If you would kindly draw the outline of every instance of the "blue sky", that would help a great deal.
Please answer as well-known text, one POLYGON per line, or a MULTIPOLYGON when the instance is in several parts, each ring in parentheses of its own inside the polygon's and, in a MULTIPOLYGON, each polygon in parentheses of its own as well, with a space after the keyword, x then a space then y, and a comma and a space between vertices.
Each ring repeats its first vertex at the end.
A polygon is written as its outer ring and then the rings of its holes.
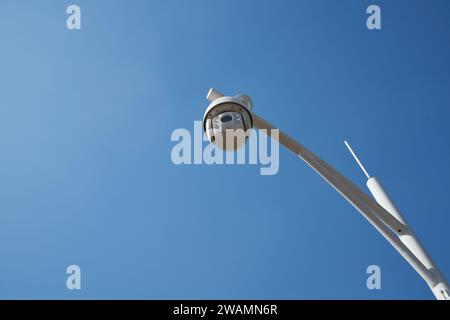
POLYGON ((0 6, 0 155, 0 298, 111 299, 200 299, 223 298, 270 299, 433 299, 430 289, 414 271, 362 217, 304 163, 285 150, 280 150, 280 170, 276 176, 260 176, 258 166, 173 165, 170 156, 172 131, 177 128, 193 129, 193 120, 201 120, 206 105, 205 94, 211 86, 231 95, 241 91, 252 96, 256 112, 295 137, 363 188, 366 181, 343 145, 344 138, 352 143, 370 172, 383 182, 444 273, 450 276, 450 255, 446 246, 450 215, 449 190, 450 82, 449 1, 259 1, 243 0, 139 1, 32 1, 2 0, 0 6), (82 9, 82 31, 66 30, 66 7, 74 2, 82 9), (382 290, 367 290, 365 268, 373 263, 382 267, 382 290), (366 7, 378 3, 382 12, 382 30, 370 31, 366 28, 366 7), (66 290, 66 268, 75 263, 82 269, 82 290, 66 290))

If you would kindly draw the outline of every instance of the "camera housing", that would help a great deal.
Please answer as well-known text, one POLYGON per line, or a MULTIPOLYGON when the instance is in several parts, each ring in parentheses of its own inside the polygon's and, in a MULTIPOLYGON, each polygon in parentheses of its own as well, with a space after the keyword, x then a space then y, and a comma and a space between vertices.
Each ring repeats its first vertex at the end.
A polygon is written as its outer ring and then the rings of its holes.
POLYGON ((247 95, 224 96, 215 90, 211 88, 206 98, 211 101, 205 112, 203 119, 203 126, 206 134, 210 142, 216 145, 220 148, 227 151, 234 151, 239 149, 245 144, 253 124, 252 115, 250 111, 252 107, 252 101, 247 95))

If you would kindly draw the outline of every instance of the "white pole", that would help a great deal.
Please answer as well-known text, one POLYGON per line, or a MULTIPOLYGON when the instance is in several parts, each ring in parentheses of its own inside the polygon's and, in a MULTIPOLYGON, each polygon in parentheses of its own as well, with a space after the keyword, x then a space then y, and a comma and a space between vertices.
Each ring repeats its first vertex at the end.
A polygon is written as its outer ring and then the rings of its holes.
POLYGON ((449 294, 450 290, 449 286, 444 277, 424 248, 417 237, 414 232, 398 209, 397 208, 389 195, 378 180, 374 177, 370 177, 359 159, 347 141, 343 141, 367 177, 367 186, 377 202, 395 217, 404 224, 408 226, 408 231, 404 234, 399 235, 399 238, 403 244, 409 248, 410 250, 420 261, 434 276, 437 283, 429 285, 436 298, 440 300, 450 300, 449 294))
MULTIPOLYGON (((388 212, 384 208, 337 171, 305 147, 281 131, 279 131, 278 139, 280 143, 300 157, 361 213, 386 239, 412 266, 426 282, 429 286, 433 288, 441 285, 435 274, 429 270, 399 238, 398 234, 408 234, 407 226, 400 221, 388 212)), ((268 135, 271 136, 271 130, 276 128, 262 118, 252 112, 254 127, 267 130, 268 135)))
POLYGON ((377 202, 381 205, 398 219, 407 225, 408 225, 408 229, 407 233, 399 236, 400 240, 408 247, 428 270, 433 273, 437 281, 437 284, 429 286, 438 300, 450 300, 449 293, 450 293, 450 289, 444 277, 430 257, 418 239, 414 232, 402 216, 385 190, 375 177, 370 177, 367 182, 367 186, 377 202))

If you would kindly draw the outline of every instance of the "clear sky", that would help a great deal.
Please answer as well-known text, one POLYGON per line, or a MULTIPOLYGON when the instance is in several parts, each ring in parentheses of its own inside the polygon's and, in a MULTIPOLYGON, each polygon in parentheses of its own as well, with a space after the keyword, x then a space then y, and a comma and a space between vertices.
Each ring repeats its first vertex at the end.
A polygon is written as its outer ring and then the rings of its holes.
POLYGON ((450 255, 448 250, 450 157, 449 143, 450 91, 450 2, 445 0, 421 1, 253 1, 249 0, 93 1, 37 1, 1 0, 0 11, 0 298, 65 298, 186 299, 232 298, 259 299, 433 299, 431 292, 419 276, 361 216, 303 162, 285 150, 280 150, 280 170, 276 176, 261 176, 257 165, 174 165, 171 160, 171 132, 177 128, 193 129, 193 120, 200 120, 207 105, 205 94, 211 86, 231 95, 243 91, 253 97, 256 112, 295 137, 363 188, 366 180, 343 145, 343 139, 349 139, 370 172, 383 182, 444 273, 450 276, 450 255), (76 3, 82 9, 82 29, 70 31, 66 28, 66 6, 76 3), (366 289, 366 267, 374 263, 382 267, 382 290, 366 289), (382 30, 371 31, 366 28, 366 7, 378 3, 382 13, 382 30), (82 289, 70 291, 66 288, 66 268, 73 263, 82 269, 82 289))

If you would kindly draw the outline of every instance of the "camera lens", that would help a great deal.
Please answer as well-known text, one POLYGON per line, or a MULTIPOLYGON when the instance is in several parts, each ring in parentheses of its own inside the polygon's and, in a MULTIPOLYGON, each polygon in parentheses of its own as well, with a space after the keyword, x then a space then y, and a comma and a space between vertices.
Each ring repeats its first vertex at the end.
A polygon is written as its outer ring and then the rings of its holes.
POLYGON ((225 115, 220 118, 221 122, 225 122, 224 123, 231 121, 233 118, 229 115, 225 115))

